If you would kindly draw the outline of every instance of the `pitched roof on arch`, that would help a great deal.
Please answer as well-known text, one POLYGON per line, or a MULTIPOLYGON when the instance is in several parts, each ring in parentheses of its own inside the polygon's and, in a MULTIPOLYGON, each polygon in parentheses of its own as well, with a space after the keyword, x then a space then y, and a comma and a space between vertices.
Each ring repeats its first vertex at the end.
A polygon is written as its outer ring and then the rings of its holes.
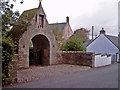
POLYGON ((17 21, 17 22, 13 27, 10 33, 11 33, 11 38, 12 36, 13 40, 18 41, 21 37, 23 33, 27 30, 27 26, 29 25, 31 20, 38 11, 39 9, 38 8, 34 8, 34 9, 27 10, 23 12, 17 21))

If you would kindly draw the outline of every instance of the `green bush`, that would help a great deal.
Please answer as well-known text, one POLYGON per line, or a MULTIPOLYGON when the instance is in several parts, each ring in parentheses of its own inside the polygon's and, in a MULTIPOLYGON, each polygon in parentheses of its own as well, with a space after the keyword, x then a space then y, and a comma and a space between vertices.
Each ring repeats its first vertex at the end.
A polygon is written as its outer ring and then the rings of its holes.
POLYGON ((4 83, 5 79, 9 78, 9 70, 8 66, 10 62, 11 62, 14 55, 16 45, 15 47, 15 45, 10 37, 6 38, 3 36, 2 37, 2 80, 4 83))
POLYGON ((63 44, 61 50, 64 51, 85 51, 85 48, 84 48, 82 40, 81 41, 80 37, 73 35, 70 39, 66 41, 67 42, 63 44))

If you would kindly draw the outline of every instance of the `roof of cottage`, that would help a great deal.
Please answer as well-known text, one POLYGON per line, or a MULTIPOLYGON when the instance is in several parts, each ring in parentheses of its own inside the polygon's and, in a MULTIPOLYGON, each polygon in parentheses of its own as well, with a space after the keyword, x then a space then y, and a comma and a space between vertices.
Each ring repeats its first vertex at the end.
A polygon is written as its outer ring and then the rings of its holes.
MULTIPOLYGON (((117 48, 118 46, 118 37, 109 35, 105 35, 105 37, 107 37, 117 48)), ((93 40, 89 40, 86 42, 84 44, 85 47, 89 46, 92 42, 96 40, 100 35, 95 39, 93 40)))
POLYGON ((89 40, 84 43, 84 47, 86 47, 90 45, 93 41, 94 40, 89 40))
POLYGON ((114 45, 118 47, 118 37, 109 35, 105 35, 114 45))

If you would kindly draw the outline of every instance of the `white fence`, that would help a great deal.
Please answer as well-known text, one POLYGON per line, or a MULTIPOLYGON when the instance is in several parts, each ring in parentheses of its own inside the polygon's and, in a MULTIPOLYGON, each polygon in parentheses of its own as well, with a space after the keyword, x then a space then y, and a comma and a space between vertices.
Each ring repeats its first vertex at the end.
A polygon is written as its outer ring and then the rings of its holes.
POLYGON ((95 67, 99 67, 109 65, 111 64, 111 55, 110 57, 98 55, 96 55, 95 58, 95 67))
POLYGON ((119 62, 119 54, 117 54, 117 62, 119 62))

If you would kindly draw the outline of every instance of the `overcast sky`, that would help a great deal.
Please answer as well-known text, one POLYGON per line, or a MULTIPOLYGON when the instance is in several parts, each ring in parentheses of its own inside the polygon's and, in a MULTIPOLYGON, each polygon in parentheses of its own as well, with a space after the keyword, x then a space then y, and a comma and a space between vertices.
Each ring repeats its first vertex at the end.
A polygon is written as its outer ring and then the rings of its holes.
MULTIPOLYGON (((42 5, 47 16, 48 22, 50 23, 54 23, 58 22, 58 23, 62 22, 66 22, 66 16, 69 16, 70 18, 70 23, 73 30, 74 32, 76 29, 83 28, 81 27, 91 30, 91 27, 94 26, 95 26, 95 30, 94 34, 96 34, 98 35, 101 28, 104 27, 107 33, 107 34, 117 36, 118 34, 118 1, 120 0, 42 0, 42 5)), ((39 0, 24 0, 24 3, 22 5, 18 3, 16 3, 15 8, 15 10, 19 10, 21 14, 24 10, 32 9, 33 8, 37 8, 39 4, 39 0)), ((19 1, 21 0, 17 0, 19 1)))

